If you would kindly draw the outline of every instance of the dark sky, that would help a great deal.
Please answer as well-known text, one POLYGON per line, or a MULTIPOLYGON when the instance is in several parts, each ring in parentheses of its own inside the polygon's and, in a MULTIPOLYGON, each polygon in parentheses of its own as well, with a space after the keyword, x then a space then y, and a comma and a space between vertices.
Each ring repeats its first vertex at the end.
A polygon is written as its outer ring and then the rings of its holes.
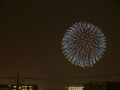
MULTIPOLYGON (((103 75, 116 74, 120 74, 120 17, 120 5, 119 1, 115 0, 80 0, 76 1, 68 0, 61 1, 43 0, 39 1, 25 0, 11 0, 7 1, 5 0, 1 0, 0 3, 0 77, 12 77, 16 76, 17 72, 19 72, 21 76, 35 78, 47 78, 70 77, 93 76, 103 75), (62 52, 61 42, 66 31, 75 23, 80 22, 84 22, 84 21, 95 25, 99 27, 102 31, 106 37, 107 41, 107 47, 105 53, 101 59, 91 68, 83 68, 74 65, 69 62, 65 57, 62 52)), ((36 80, 28 80, 24 79, 24 82, 22 81, 20 82, 24 83, 40 84, 42 86, 61 86, 65 84, 47 82, 36 80)), ((116 77, 110 77, 106 77, 92 78, 92 82, 103 81, 120 81, 120 77, 116 76, 116 77)), ((79 83, 80 84, 85 82, 89 82, 89 78, 82 78, 78 79, 60 79, 59 81, 79 83)), ((15 83, 15 80, 0 80, 0 83, 7 83, 11 84, 15 83)))

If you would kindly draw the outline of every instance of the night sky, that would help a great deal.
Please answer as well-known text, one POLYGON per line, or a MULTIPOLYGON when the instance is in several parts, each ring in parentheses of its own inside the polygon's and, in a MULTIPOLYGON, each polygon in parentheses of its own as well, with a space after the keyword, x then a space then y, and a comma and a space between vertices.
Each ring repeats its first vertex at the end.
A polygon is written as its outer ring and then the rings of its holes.
MULTIPOLYGON (((76 1, 68 0, 61 1, 43 0, 36 1, 28 0, 11 0, 7 1, 5 0, 1 0, 0 3, 0 77, 12 77, 16 76, 19 71, 21 77, 38 78, 48 78, 71 77, 94 76, 103 75, 120 74, 120 18, 120 5, 119 1, 115 0, 80 0, 76 1), (74 24, 78 22, 85 22, 83 21, 93 24, 102 30, 102 31, 106 37, 107 43, 107 47, 105 53, 101 59, 92 67, 88 68, 83 68, 74 65, 66 59, 62 52, 62 48, 61 43, 64 35, 70 27, 74 24)), ((48 87, 60 86, 64 86, 67 84, 61 83, 56 83, 44 81, 36 80, 30 80, 24 79, 19 82, 26 84, 38 84, 45 87, 50 86, 48 87)), ((82 84, 91 80, 88 78, 80 78, 74 79, 68 78, 70 79, 54 79, 57 81, 67 82, 74 83, 82 84)), ((120 77, 116 76, 112 77, 110 76, 108 77, 98 77, 92 78, 92 82, 115 81, 120 81, 120 77)), ((16 79, 0 79, 0 84, 11 84, 16 83, 16 79)), ((54 81, 53 79, 50 80, 54 81)))

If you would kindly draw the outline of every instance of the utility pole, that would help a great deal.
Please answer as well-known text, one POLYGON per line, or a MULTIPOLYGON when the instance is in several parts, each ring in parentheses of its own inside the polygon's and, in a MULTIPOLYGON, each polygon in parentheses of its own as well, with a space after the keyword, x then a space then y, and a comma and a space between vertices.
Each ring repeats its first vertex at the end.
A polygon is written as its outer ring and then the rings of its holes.
POLYGON ((20 90, 21 88, 21 84, 20 86, 21 83, 19 81, 19 73, 18 71, 17 78, 17 90, 20 90))

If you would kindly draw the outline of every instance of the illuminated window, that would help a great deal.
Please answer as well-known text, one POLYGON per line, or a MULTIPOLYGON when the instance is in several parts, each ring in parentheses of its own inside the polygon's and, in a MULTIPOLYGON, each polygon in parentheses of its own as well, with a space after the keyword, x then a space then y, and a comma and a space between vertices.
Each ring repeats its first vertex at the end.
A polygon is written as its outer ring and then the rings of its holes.
POLYGON ((83 87, 77 87, 73 86, 75 87, 72 86, 67 88, 69 89, 67 90, 83 90, 83 87))
POLYGON ((15 88, 17 88, 17 86, 12 86, 15 88))
POLYGON ((21 86, 19 86, 19 89, 21 89, 21 86))
POLYGON ((29 88, 33 88, 33 86, 29 86, 29 88))
POLYGON ((34 90, 30 88, 29 90, 34 90))

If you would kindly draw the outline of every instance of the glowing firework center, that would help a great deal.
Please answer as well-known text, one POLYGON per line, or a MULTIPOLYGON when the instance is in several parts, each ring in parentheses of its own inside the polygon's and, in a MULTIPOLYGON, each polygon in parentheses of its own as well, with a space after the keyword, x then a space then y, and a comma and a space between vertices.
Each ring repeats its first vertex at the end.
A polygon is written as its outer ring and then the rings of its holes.
POLYGON ((78 65, 82 67, 86 67, 85 66, 89 67, 96 63, 96 61, 100 61, 99 60, 102 56, 105 50, 106 46, 105 47, 106 43, 105 37, 101 30, 97 27, 91 24, 87 23, 83 22, 85 23, 77 23, 72 26, 74 27, 70 27, 70 28, 64 36, 63 38, 62 45, 63 52, 67 59, 73 63, 73 64, 78 65))

